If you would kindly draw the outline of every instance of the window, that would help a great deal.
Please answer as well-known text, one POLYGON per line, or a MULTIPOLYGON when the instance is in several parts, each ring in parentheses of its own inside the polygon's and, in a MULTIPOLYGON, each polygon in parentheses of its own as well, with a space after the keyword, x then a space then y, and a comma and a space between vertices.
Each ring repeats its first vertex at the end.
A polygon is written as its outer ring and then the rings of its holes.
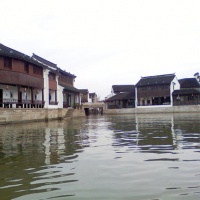
POLYGON ((59 80, 64 83, 73 85, 73 78, 62 75, 59 77, 59 80))
POLYGON ((43 75, 43 69, 39 67, 35 66, 33 66, 33 72, 34 74, 43 75))
POLYGON ((50 72, 49 75, 49 79, 51 80, 55 80, 56 77, 55 74, 50 72))
POLYGON ((192 95, 193 96, 188 96, 188 101, 190 101, 194 100, 194 96, 192 95))
POLYGON ((7 69, 12 69, 12 59, 10 58, 5 57, 4 60, 4 68, 7 69))
POLYGON ((29 73, 29 64, 25 62, 24 65, 24 71, 25 73, 29 73))

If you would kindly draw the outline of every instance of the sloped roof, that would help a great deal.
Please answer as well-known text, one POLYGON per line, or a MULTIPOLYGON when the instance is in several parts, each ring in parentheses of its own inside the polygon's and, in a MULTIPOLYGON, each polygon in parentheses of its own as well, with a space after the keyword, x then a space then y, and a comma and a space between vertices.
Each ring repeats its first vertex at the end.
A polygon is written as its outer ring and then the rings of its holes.
POLYGON ((80 93, 79 89, 75 88, 75 87, 62 84, 59 83, 59 86, 60 84, 63 88, 64 86, 64 89, 70 91, 80 93))
POLYGON ((76 78, 76 76, 70 73, 65 71, 58 67, 57 68, 57 64, 55 64, 37 55, 33 53, 32 58, 33 58, 49 67, 54 68, 52 69, 57 70, 62 73, 66 75, 70 76, 74 78, 76 78))
POLYGON ((142 77, 141 78, 137 84, 136 85, 137 87, 144 86, 162 85, 171 84, 171 83, 175 76, 175 74, 166 74, 162 75, 158 75, 154 76, 142 77))
POLYGON ((46 68, 46 66, 39 62, 35 60, 31 57, 25 54, 15 50, 4 45, 0 43, 0 55, 12 58, 14 58, 29 62, 30 63, 34 64, 43 68, 46 68))
POLYGON ((89 93, 88 89, 79 89, 79 92, 83 94, 88 94, 89 93))
POLYGON ((135 86, 133 85, 114 85, 112 86, 114 93, 125 92, 131 92, 135 90, 135 86))
POLYGON ((65 71, 66 70, 63 70, 58 67, 57 67, 59 71, 60 72, 66 75, 70 76, 74 78, 76 78, 76 76, 75 75, 65 71))
POLYGON ((183 88, 200 88, 200 85, 196 78, 183 78, 185 79, 180 79, 179 81, 181 90, 183 88))
POLYGON ((37 55, 33 53, 32 58, 33 58, 39 61, 40 62, 41 62, 46 65, 54 68, 57 68, 57 64, 55 64, 37 55))
POLYGON ((193 95, 198 94, 200 94, 200 89, 183 89, 179 90, 174 90, 172 94, 173 95, 190 95, 195 94, 193 95))
POLYGON ((96 93, 89 93, 89 97, 92 98, 96 96, 96 93))
POLYGON ((105 102, 107 102, 119 100, 124 100, 135 99, 135 92, 125 92, 123 93, 119 93, 105 100, 105 102))

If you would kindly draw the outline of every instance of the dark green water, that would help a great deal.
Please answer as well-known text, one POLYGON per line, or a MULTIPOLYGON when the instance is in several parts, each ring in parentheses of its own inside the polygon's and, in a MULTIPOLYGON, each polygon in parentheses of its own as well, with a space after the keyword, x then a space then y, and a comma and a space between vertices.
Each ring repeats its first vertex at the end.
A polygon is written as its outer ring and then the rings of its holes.
POLYGON ((90 116, 87 118, 72 119, 67 121, 57 121, 46 123, 35 123, 19 125, 0 126, 0 200, 7 200, 13 199, 18 200, 62 200, 66 199, 79 200, 130 200, 200 200, 200 114, 160 114, 158 115, 140 115, 134 116, 130 115, 114 116, 90 116))

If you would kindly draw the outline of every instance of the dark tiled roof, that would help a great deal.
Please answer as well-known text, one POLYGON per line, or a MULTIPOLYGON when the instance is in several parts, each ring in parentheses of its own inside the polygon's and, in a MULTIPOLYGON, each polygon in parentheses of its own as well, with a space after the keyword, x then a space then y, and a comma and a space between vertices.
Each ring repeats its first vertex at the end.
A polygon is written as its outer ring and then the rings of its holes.
POLYGON ((196 78, 183 78, 185 79, 181 79, 179 80, 180 86, 180 88, 200 88, 200 85, 196 78))
POLYGON ((96 93, 89 93, 89 96, 90 98, 95 97, 96 93))
POLYGON ((105 102, 107 102, 119 100, 124 100, 135 99, 135 92, 125 92, 123 93, 119 93, 105 100, 105 102))
POLYGON ((79 92, 83 94, 88 94, 89 93, 88 89, 79 89, 79 92))
POLYGON ((76 76, 75 75, 65 71, 66 70, 63 70, 57 67, 59 71, 60 72, 66 75, 70 76, 74 78, 76 78, 76 76))
POLYGON ((76 76, 70 73, 65 71, 58 67, 57 68, 57 64, 55 64, 37 55, 33 53, 32 58, 33 58, 46 65, 52 67, 56 70, 57 70, 62 73, 66 75, 70 76, 74 78, 76 78, 76 76))
POLYGON ((135 86, 133 85, 114 85, 112 86, 114 93, 127 92, 131 92, 135 90, 135 86))
POLYGON ((171 83, 175 76, 175 74, 166 74, 164 75, 158 75, 154 76, 142 77, 136 85, 138 87, 142 86, 155 85, 162 85, 171 84, 171 83))
POLYGON ((63 89, 70 91, 80 93, 79 89, 76 88, 72 86, 68 86, 63 84, 58 84, 61 85, 63 87, 65 88, 63 89))
POLYGON ((180 90, 174 90, 172 94, 176 96, 177 95, 190 95, 195 94, 193 95, 198 94, 200 94, 200 89, 182 89, 180 90))
POLYGON ((33 53, 32 58, 33 58, 39 61, 40 62, 41 62, 46 65, 54 68, 57 68, 57 65, 39 56, 33 53))
POLYGON ((3 44, 0 43, 0 54, 1 56, 5 56, 13 58, 22 60, 36 65, 41 67, 46 68, 46 66, 40 63, 29 56, 25 54, 15 50, 3 45, 3 44))

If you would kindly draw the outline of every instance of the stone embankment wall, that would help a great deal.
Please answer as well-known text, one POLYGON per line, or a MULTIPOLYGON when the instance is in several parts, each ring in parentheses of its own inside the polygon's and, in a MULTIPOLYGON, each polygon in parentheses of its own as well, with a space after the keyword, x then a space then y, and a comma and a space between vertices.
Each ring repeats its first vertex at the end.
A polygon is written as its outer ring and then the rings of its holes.
MULTIPOLYGON (((35 109, 37 108, 31 109, 22 109, 18 108, 14 109, 7 109, 4 108, 0 109, 0 124, 19 123, 25 122, 42 121, 54 120, 59 119, 63 119, 65 116, 68 110, 67 108, 59 109, 35 109)), ((85 116, 84 111, 85 110, 74 110, 73 115, 72 117, 83 116, 85 116)))
MULTIPOLYGON (((22 109, 19 108, 15 109, 7 109, 3 108, 1 109, 0 110, 0 124, 18 123, 27 122, 40 121, 44 121, 60 119, 64 119, 68 111, 68 109, 67 108, 59 109, 22 109)), ((103 114, 107 115, 132 114, 140 114, 161 113, 200 113, 200 105, 195 105, 191 106, 182 106, 166 107, 160 108, 162 107, 141 108, 116 109, 111 109, 103 110, 103 114)), ((85 113, 84 109, 75 109, 73 112, 71 117, 84 117, 85 113)))
POLYGON ((164 107, 156 107, 142 108, 138 108, 120 109, 108 109, 103 111, 104 114, 138 114, 158 113, 200 113, 200 105, 193 105, 189 106, 182 106, 164 107))

